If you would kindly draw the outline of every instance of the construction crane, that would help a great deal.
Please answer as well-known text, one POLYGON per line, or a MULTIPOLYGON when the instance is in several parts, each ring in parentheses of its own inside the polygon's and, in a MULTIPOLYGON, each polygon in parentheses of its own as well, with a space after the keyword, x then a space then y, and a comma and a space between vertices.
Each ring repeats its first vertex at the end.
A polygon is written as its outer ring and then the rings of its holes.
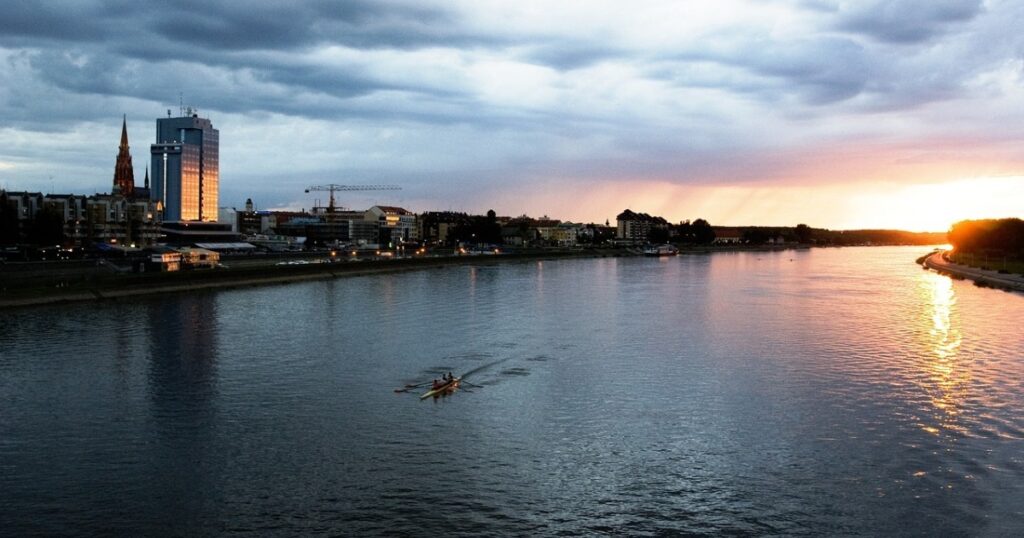
POLYGON ((335 209, 335 199, 334 195, 335 191, 382 191, 401 190, 401 187, 394 185, 341 185, 331 184, 311 186, 306 188, 304 192, 309 193, 313 191, 327 191, 330 193, 328 209, 328 213, 334 213, 335 209))

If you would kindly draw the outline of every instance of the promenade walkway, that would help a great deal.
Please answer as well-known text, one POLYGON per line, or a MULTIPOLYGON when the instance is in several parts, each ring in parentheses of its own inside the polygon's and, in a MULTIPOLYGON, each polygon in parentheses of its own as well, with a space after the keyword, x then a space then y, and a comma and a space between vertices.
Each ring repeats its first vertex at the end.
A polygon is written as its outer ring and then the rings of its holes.
POLYGON ((924 266, 934 270, 958 275, 996 287, 1007 288, 1019 291, 1024 291, 1024 276, 1016 274, 1002 274, 997 271, 980 269, 950 262, 943 255, 946 251, 941 251, 933 254, 924 260, 924 266))

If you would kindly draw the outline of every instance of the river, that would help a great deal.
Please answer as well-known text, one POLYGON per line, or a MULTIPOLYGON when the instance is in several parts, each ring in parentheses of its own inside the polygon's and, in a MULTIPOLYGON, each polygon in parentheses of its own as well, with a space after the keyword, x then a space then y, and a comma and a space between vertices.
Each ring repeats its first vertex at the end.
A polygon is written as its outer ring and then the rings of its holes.
POLYGON ((752 535, 1023 535, 1024 527, 1024 295, 984 289, 923 270, 912 262, 928 248, 878 247, 690 255, 668 258, 575 259, 461 266, 275 286, 2 311, 0 321, 0 533, 71 535, 669 535, 682 533, 752 535), (436 400, 394 390, 450 371, 477 385, 436 400))

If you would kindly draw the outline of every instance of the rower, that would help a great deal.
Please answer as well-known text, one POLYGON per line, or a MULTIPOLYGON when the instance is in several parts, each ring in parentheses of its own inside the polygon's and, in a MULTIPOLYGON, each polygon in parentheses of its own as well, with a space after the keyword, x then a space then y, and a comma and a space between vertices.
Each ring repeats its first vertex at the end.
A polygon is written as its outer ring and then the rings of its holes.
POLYGON ((441 387, 444 384, 440 382, 435 378, 432 383, 432 387, 433 389, 437 389, 441 387))

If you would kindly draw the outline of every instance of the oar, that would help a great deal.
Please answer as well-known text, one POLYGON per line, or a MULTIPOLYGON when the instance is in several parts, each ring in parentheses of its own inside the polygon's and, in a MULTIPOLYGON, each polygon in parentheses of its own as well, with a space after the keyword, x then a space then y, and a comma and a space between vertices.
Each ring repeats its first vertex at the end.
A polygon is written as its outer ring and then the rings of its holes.
POLYGON ((483 388, 483 386, 466 381, 461 381, 462 384, 477 388, 483 388))

